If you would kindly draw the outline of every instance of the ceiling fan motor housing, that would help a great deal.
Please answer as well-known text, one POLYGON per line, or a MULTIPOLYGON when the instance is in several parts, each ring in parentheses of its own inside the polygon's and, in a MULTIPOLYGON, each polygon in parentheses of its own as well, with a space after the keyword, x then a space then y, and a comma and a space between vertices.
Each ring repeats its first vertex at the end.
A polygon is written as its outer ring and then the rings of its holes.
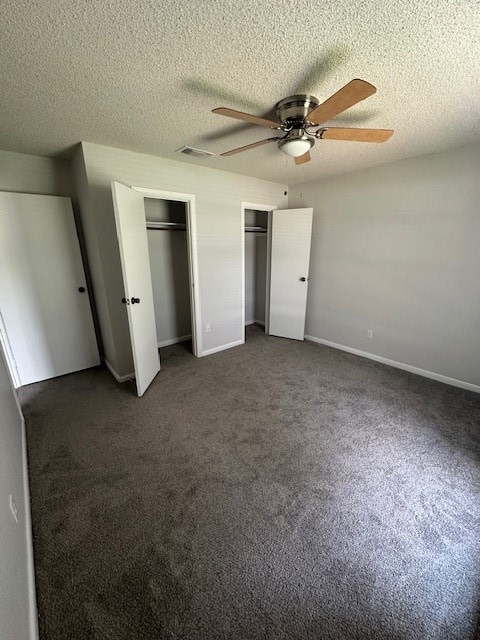
POLYGON ((303 129, 307 121, 308 113, 318 105, 319 101, 314 95, 302 94, 288 97, 280 101, 276 106, 276 114, 283 127, 287 130, 291 128, 296 129, 303 129))
POLYGON ((319 103, 318 99, 312 95, 302 94, 285 98, 276 105, 276 110, 277 116, 281 123, 282 129, 288 134, 278 142, 278 147, 285 153, 293 157, 298 157, 306 153, 314 145, 314 140, 304 131, 309 123, 307 117, 309 112, 316 107, 319 103))

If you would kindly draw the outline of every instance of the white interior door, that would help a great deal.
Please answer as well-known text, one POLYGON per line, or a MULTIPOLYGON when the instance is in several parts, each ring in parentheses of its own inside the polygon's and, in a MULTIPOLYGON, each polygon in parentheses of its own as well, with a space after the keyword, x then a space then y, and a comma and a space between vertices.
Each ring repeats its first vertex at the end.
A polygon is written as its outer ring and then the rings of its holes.
POLYGON ((117 182, 112 182, 112 191, 117 231, 123 275, 125 296, 133 355, 137 391, 138 395, 142 396, 160 369, 150 266, 143 194, 117 182))
POLYGON ((300 340, 304 340, 306 306, 307 296, 313 208, 303 208, 302 209, 274 210, 271 215, 270 238, 270 285, 268 333, 272 335, 300 340))
POLYGON ((0 192, 0 332, 15 383, 19 386, 99 365, 100 362, 84 272, 70 198, 0 192))

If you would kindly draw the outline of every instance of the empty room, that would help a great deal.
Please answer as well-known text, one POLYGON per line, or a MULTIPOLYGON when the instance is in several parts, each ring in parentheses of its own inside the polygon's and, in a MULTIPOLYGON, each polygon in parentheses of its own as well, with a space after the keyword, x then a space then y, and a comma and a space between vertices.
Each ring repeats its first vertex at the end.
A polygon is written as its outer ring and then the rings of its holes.
POLYGON ((298 2, 204 0, 192 5, 172 0, 3 2, 0 56, 0 539, 0 640, 480 640, 480 6, 471 0, 298 2))

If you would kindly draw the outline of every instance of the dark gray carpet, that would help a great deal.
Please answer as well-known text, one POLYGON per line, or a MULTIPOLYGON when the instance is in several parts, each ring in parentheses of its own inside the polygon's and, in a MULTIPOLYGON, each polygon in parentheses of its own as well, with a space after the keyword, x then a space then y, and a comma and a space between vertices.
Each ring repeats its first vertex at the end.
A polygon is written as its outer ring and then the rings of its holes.
POLYGON ((480 396, 321 346, 268 337, 252 326, 247 345, 198 360, 180 346, 162 350, 163 370, 143 399, 135 398, 131 383, 119 387, 105 370, 91 370, 23 388, 21 396, 27 422, 36 570, 42 640, 233 639, 470 640, 476 636, 480 598, 480 396))

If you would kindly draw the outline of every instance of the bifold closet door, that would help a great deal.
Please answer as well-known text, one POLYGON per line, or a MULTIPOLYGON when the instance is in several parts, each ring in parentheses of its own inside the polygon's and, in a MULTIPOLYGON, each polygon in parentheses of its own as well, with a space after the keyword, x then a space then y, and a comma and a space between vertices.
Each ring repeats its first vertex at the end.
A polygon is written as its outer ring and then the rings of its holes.
POLYGON ((307 296, 313 208, 303 208, 302 209, 276 210, 272 211, 270 231, 271 236, 270 249, 270 286, 268 334, 276 336, 304 340, 305 322, 307 296))
POLYGON ((15 383, 20 386, 98 365, 100 361, 83 267, 70 198, 62 197, 0 192, 0 330, 15 383))
POLYGON ((158 351, 152 284, 143 196, 138 192, 118 182, 112 182, 112 192, 118 241, 119 245, 125 292, 124 303, 126 304, 134 364, 137 390, 138 395, 142 396, 160 369, 160 363, 158 351))

